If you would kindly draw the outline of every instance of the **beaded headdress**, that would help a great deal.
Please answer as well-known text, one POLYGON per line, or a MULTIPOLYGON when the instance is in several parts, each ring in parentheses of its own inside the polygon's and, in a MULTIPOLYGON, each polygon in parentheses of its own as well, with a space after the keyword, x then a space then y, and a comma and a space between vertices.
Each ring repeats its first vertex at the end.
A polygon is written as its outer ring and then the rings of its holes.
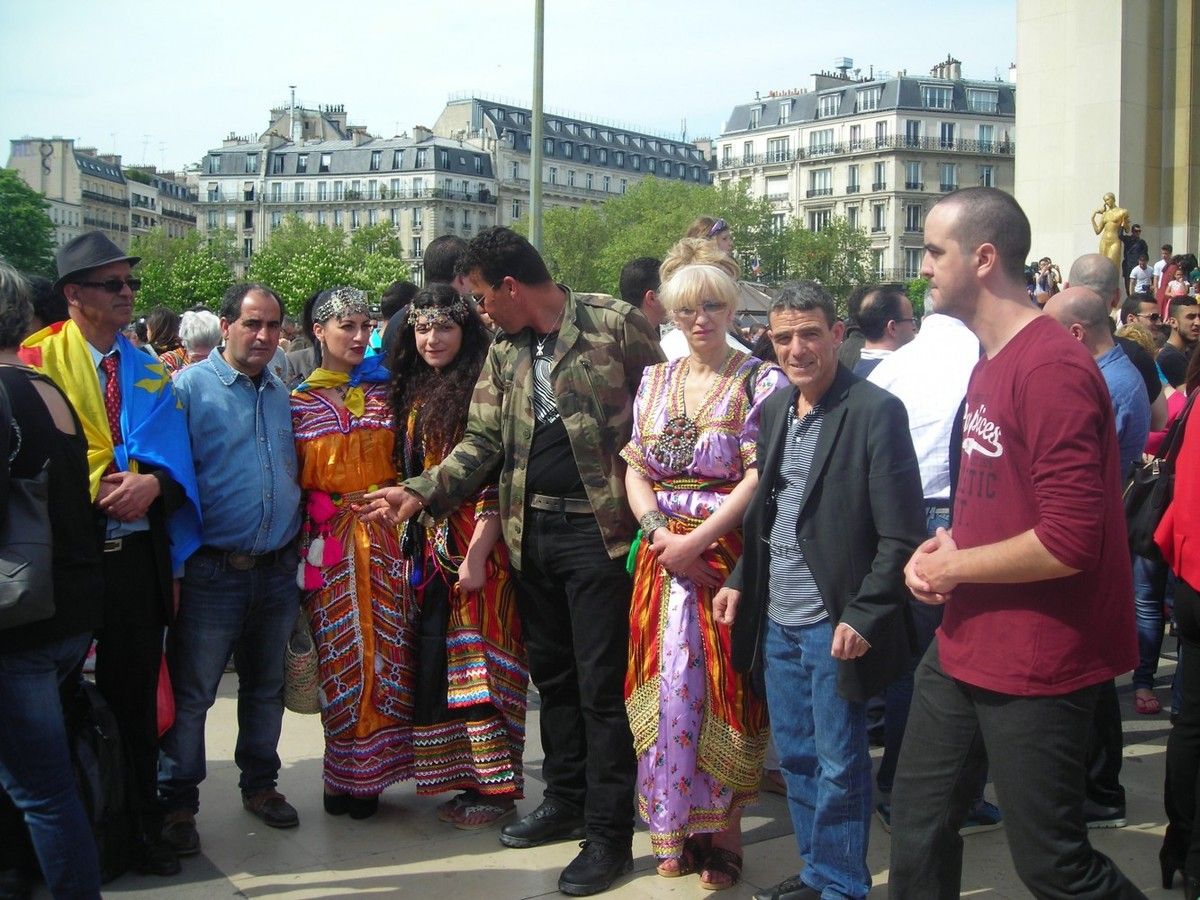
POLYGON ((313 323, 323 323, 332 318, 346 318, 353 315, 360 314, 370 316, 370 307, 366 294, 359 290, 349 287, 339 287, 333 289, 314 306, 313 313, 313 323))
POLYGON ((407 324, 415 326, 421 318, 425 318, 428 324, 434 327, 443 327, 453 324, 464 325, 469 315, 470 309, 466 301, 460 296, 447 306, 430 306, 424 307, 410 306, 407 318, 407 324))

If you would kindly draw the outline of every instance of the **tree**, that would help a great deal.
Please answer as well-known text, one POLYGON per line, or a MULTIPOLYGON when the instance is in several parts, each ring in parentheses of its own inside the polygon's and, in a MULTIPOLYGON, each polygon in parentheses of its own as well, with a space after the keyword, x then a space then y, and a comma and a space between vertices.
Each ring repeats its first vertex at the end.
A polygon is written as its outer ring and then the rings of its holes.
POLYGON ((318 291, 341 285, 353 286, 366 291, 375 299, 394 281, 408 277, 408 267, 400 257, 402 252, 398 241, 388 224, 359 228, 348 241, 345 231, 315 225, 292 215, 272 232, 264 247, 253 257, 248 273, 249 279, 267 284, 280 295, 289 311, 296 313, 309 296, 318 291))
POLYGON ((919 277, 908 281, 905 286, 906 291, 914 310, 914 315, 920 317, 925 314, 925 299, 930 283, 929 279, 923 277, 919 277))
POLYGON ((215 310, 219 305, 222 296, 233 280, 233 262, 235 254, 234 236, 226 230, 206 235, 194 230, 179 238, 169 236, 163 228, 156 228, 143 235, 136 236, 131 243, 130 255, 142 257, 136 273, 143 283, 138 295, 138 307, 144 308, 162 305, 180 312, 200 304, 215 310))
POLYGON ((54 225, 46 211, 50 205, 42 195, 26 185, 15 170, 0 169, 0 254, 11 266, 24 273, 56 277, 54 258, 54 225))
POLYGON ((783 248, 783 268, 781 280, 810 280, 820 282, 842 305, 852 288, 872 281, 869 268, 869 238, 862 230, 851 227, 844 218, 836 218, 819 231, 806 229, 799 222, 793 221, 781 233, 783 248))

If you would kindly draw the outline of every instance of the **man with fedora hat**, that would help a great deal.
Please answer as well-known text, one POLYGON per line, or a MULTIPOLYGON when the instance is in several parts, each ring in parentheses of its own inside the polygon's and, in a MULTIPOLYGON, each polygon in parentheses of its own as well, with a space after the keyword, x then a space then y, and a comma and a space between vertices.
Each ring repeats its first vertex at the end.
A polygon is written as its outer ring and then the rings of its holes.
POLYGON ((164 629, 174 614, 172 574, 198 546, 200 526, 198 494, 185 420, 176 400, 170 377, 156 359, 138 349, 120 333, 132 317, 135 292, 141 283, 130 272, 140 258, 129 256, 98 230, 73 239, 58 251, 56 289, 66 298, 70 318, 35 333, 21 346, 21 358, 54 381, 65 393, 79 415, 87 441, 90 484, 99 527, 104 527, 104 625, 97 634, 96 682, 119 722, 133 775, 131 808, 138 836, 131 863, 142 872, 169 876, 181 870, 175 854, 161 841, 156 799, 158 744, 157 691, 160 675, 164 629))

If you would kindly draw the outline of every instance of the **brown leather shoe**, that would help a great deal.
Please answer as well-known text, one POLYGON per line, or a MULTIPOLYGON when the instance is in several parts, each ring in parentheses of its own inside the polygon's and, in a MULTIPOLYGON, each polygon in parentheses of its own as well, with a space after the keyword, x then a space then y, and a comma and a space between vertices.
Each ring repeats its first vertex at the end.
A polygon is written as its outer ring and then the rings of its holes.
POLYGON ((286 801, 284 796, 273 788, 243 796, 243 805, 245 809, 258 817, 267 825, 274 828, 289 828, 299 825, 299 818, 296 809, 286 801))
POLYGON ((200 840, 195 824, 195 815, 189 810, 184 809, 171 811, 165 817, 161 836, 162 840, 180 857, 195 855, 200 852, 200 840))

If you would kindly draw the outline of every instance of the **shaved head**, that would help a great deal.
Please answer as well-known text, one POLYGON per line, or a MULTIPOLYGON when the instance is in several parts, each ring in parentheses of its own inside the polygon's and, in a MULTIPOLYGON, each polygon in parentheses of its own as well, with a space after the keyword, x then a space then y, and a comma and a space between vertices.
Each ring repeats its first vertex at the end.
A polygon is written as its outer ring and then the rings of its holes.
MULTIPOLYGON (((1074 285, 1053 296, 1045 305, 1044 312, 1066 327, 1076 323, 1089 332, 1097 328, 1103 328, 1107 331, 1108 312, 1107 305, 1093 289, 1074 285)), ((1101 257, 1110 268, 1114 268, 1107 258, 1101 257)))
POLYGON ((1024 283, 1024 267, 1031 245, 1030 224, 1023 210, 1012 196, 998 189, 972 186, 949 193, 935 204, 957 212, 950 225, 950 236, 969 254, 985 243, 995 246, 1001 268, 1010 279, 1024 283))
POLYGON ((1120 302, 1122 293, 1121 288, 1120 272, 1106 256, 1097 253, 1080 256, 1072 265, 1067 279, 1068 285, 1086 287, 1104 299, 1108 308, 1112 308, 1120 302))

